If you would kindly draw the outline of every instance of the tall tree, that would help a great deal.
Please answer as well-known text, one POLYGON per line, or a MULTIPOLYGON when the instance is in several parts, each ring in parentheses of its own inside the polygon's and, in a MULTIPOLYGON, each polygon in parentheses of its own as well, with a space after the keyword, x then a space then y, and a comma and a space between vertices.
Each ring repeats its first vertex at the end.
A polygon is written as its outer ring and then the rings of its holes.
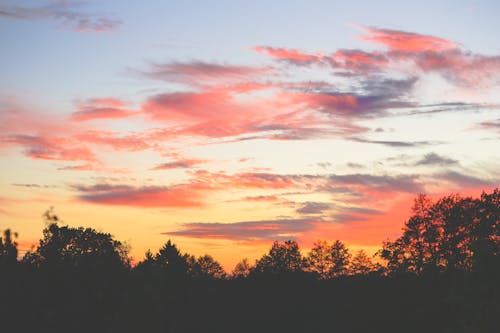
POLYGON ((102 269, 104 270, 113 268, 128 267, 130 263, 128 255, 128 248, 120 242, 114 239, 110 234, 98 232, 91 228, 75 228, 67 226, 60 226, 56 223, 50 223, 43 231, 43 238, 40 240, 39 245, 34 252, 28 252, 25 256, 25 260, 38 266, 57 266, 78 269, 91 269, 95 270, 102 269))
POLYGON ((364 250, 359 250, 353 258, 351 262, 350 261, 349 271, 351 275, 366 275, 376 270, 377 270, 377 266, 373 263, 371 259, 364 250))
POLYGON ((236 264, 231 274, 232 278, 246 278, 250 273, 252 269, 252 268, 247 258, 244 258, 244 259, 236 264))
POLYGON ((346 246, 341 241, 337 240, 330 246, 327 241, 317 241, 309 253, 307 259, 309 270, 316 273, 320 278, 325 279, 331 278, 346 274, 351 256, 346 246))
POLYGON ((389 271, 393 273, 404 272, 419 274, 473 270, 480 266, 491 266, 498 256, 498 250, 500 243, 499 229, 500 219, 500 198, 499 190, 495 189, 491 194, 483 193, 480 199, 464 198, 454 194, 444 197, 433 203, 421 194, 415 201, 411 216, 405 224, 403 235, 393 242, 387 241, 383 243, 383 248, 379 253, 387 262, 389 271))
POLYGON ((18 254, 17 243, 14 239, 17 238, 17 233, 12 233, 10 229, 6 229, 3 233, 3 237, 0 237, 0 266, 6 266, 11 265, 16 263, 18 254))
POLYGON ((197 258, 193 265, 191 269, 193 276, 197 278, 212 279, 223 279, 226 277, 226 273, 222 267, 212 256, 208 255, 204 255, 197 258))
POLYGON ((303 271, 303 269, 307 266, 307 262, 300 252, 299 246, 296 241, 288 240, 283 242, 275 241, 270 249, 269 253, 260 258, 256 263, 254 271, 258 272, 278 274, 283 273, 290 273, 303 271))

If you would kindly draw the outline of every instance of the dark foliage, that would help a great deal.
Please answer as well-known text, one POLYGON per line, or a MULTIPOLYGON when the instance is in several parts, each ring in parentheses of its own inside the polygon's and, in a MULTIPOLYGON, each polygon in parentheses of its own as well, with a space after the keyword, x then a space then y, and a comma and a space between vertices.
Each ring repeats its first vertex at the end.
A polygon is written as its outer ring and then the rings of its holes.
POLYGON ((402 236, 393 241, 386 241, 375 260, 362 251, 352 255, 343 243, 318 241, 305 258, 295 241, 277 242, 252 266, 246 259, 238 263, 230 279, 216 260, 208 255, 197 257, 183 253, 170 240, 155 254, 148 251, 144 259, 133 268, 130 264, 126 247, 110 235, 87 228, 76 228, 58 225, 62 222, 49 210, 45 215, 47 225, 37 248, 29 252, 19 262, 15 234, 6 229, 0 239, 0 305, 1 331, 38 332, 373 332, 497 332, 500 325, 500 269, 499 252, 500 194, 499 189, 475 199, 451 195, 434 202, 422 195, 417 198, 410 218, 405 224, 402 236))

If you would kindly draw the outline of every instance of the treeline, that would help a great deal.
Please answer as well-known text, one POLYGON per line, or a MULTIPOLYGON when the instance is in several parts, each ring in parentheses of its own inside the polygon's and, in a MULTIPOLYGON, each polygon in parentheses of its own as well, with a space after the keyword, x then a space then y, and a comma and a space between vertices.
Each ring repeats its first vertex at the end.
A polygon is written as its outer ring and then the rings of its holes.
POLYGON ((317 241, 308 253, 302 254, 297 241, 275 241, 270 250, 252 264, 244 258, 228 275, 211 255, 196 256, 181 252, 169 239, 157 253, 147 252, 144 259, 132 266, 128 247, 108 234, 89 228, 61 226, 58 217, 50 210, 44 214, 46 226, 38 246, 19 259, 15 233, 5 230, 0 240, 0 284, 2 288, 0 310, 4 327, 11 325, 21 330, 88 332, 312 332, 319 331, 346 332, 494 332, 500 327, 500 189, 475 198, 450 195, 433 202, 424 195, 416 197, 411 216, 405 223, 401 237, 393 241, 385 241, 373 259, 362 250, 352 254, 342 241, 317 241))

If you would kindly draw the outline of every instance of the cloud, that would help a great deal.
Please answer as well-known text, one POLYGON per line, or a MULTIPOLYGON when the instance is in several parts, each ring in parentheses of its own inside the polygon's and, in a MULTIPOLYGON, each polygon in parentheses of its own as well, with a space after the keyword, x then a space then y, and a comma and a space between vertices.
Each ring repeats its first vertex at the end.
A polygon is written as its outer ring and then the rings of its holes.
POLYGON ((343 119, 343 116, 350 116, 362 110, 363 104, 368 101, 362 98, 360 103, 356 96, 345 94, 321 94, 292 91, 283 91, 275 92, 270 89, 271 97, 254 96, 235 91, 230 87, 226 89, 212 89, 199 92, 182 92, 159 94, 151 97, 143 104, 142 111, 154 120, 165 122, 172 126, 168 133, 173 136, 204 136, 216 138, 232 137, 253 134, 249 137, 241 137, 236 140, 245 140, 261 138, 288 140, 301 140, 322 137, 329 137, 363 132, 367 129, 343 119), (327 119, 321 113, 340 117, 327 119))
POLYGON ((332 205, 327 203, 319 202, 305 202, 307 203, 303 203, 301 207, 296 210, 297 213, 302 214, 308 215, 319 214, 323 214, 324 211, 332 208, 332 205))
POLYGON ((357 163, 350 162, 346 164, 348 165, 347 166, 350 168, 354 168, 359 169, 364 167, 364 165, 357 163))
POLYGON ((91 186, 83 185, 74 185, 70 187, 81 194, 76 197, 80 200, 92 203, 108 205, 119 205, 137 207, 176 207, 180 208, 199 207, 204 205, 203 201, 204 197, 203 194, 204 187, 199 184, 181 184, 168 187, 164 186, 148 186, 136 187, 125 185, 96 184, 91 186))
POLYGON ((136 112, 123 108, 129 103, 113 98, 98 98, 94 99, 89 99, 77 105, 77 111, 73 112, 71 116, 71 120, 79 122, 100 119, 117 119, 129 117, 137 114, 136 112))
POLYGON ((457 85, 470 87, 477 86, 490 86, 500 83, 500 56, 488 56, 465 51, 455 42, 432 36, 402 31, 395 30, 361 27, 369 34, 359 37, 363 40, 372 42, 386 46, 389 51, 385 54, 392 62, 403 61, 411 62, 424 72, 441 74, 445 79, 457 85))
POLYGON ((359 39, 384 46, 386 50, 380 51, 366 51, 358 49, 342 49, 330 54, 318 53, 308 53, 288 48, 258 47, 253 48, 258 52, 270 56, 271 58, 302 66, 310 66, 315 65, 328 66, 333 69, 335 75, 348 78, 365 77, 371 77, 382 74, 398 72, 407 75, 409 71, 402 68, 406 68, 419 77, 427 73, 434 73, 440 75, 449 82, 460 87, 477 88, 491 87, 500 83, 500 56, 491 56, 479 54, 464 50, 458 43, 443 38, 404 31, 360 26, 358 27, 366 33, 359 39))
POLYGON ((453 183, 461 188, 480 187, 491 186, 496 185, 494 181, 487 180, 476 177, 475 176, 467 175, 454 171, 447 171, 442 173, 436 174, 435 177, 440 180, 444 180, 448 182, 453 183))
POLYGON ((421 159, 415 163, 416 166, 423 165, 437 165, 441 166, 458 164, 458 161, 447 157, 441 156, 433 152, 432 152, 428 154, 427 154, 421 159))
POLYGON ((52 188, 56 186, 50 185, 45 185, 30 183, 13 183, 12 186, 20 187, 31 188, 52 188))
POLYGON ((222 239, 242 241, 258 241, 281 240, 293 239, 303 233, 313 229, 317 223, 323 222, 321 219, 308 219, 282 219, 270 220, 248 221, 229 223, 199 223, 201 222, 183 224, 181 230, 162 233, 168 235, 195 238, 222 239))
MULTIPOLYGON (((211 63, 200 61, 193 61, 189 62, 173 62, 161 64, 152 64, 150 69, 141 73, 147 77, 172 82, 187 83, 193 85, 197 85, 218 84, 232 82, 247 82, 251 81, 258 76, 266 73, 270 70, 262 67, 240 66, 229 65, 225 64, 211 63)), ((244 88, 243 84, 240 89, 244 88)))
POLYGON ((243 199, 244 201, 248 201, 267 202, 275 202, 280 201, 280 198, 278 196, 272 195, 260 195, 258 196, 248 196, 243 199))
POLYGON ((363 143, 378 144, 387 146, 392 147, 403 148, 407 147, 408 148, 425 146, 434 145, 440 144, 440 142, 430 141, 396 141, 376 140, 372 140, 356 137, 350 137, 346 139, 353 141, 363 143))
POLYGON ((336 69, 347 70, 348 72, 361 74, 365 75, 376 72, 379 72, 389 65, 389 60, 386 55, 380 52, 370 52, 354 49, 349 50, 347 49, 337 51, 329 57, 329 64, 336 69))
POLYGON ((122 23, 119 20, 107 17, 103 15, 85 13, 79 10, 80 3, 68 1, 52 1, 49 5, 38 7, 27 7, 0 5, 0 17, 11 19, 35 21, 36 20, 54 20, 62 23, 62 27, 78 32, 107 32, 115 29, 122 23))
POLYGON ((83 133, 75 135, 75 138, 80 141, 99 146, 109 146, 116 150, 135 151, 141 151, 149 149, 153 147, 152 143, 150 143, 147 136, 143 133, 130 133, 124 136, 114 132, 106 131, 87 131, 83 133))
POLYGON ((94 165, 92 164, 81 164, 79 165, 75 165, 59 167, 57 170, 76 171, 95 171, 96 169, 94 165))
POLYGON ((353 214, 347 213, 335 213, 337 214, 332 214, 331 217, 335 223, 346 224, 354 222, 362 221, 366 221, 370 220, 370 217, 362 215, 353 214))
POLYGON ((419 181, 418 177, 413 175, 399 175, 395 176, 385 175, 357 174, 349 174, 345 175, 331 175, 329 178, 331 185, 345 185, 357 187, 360 186, 374 191, 383 192, 396 192, 419 193, 424 193, 424 187, 419 181))
POLYGON ((24 155, 33 159, 55 160, 68 161, 83 161, 96 162, 97 158, 91 150, 80 144, 64 138, 49 137, 29 135, 20 135, 14 135, 0 136, 0 144, 17 145, 23 146, 26 149, 23 151, 24 155))
POLYGON ((388 212, 377 209, 365 207, 353 206, 346 207, 344 206, 339 206, 333 214, 329 215, 329 218, 332 219, 336 223, 345 225, 358 222, 374 221, 374 217, 382 216, 388 212))
POLYGON ((294 49, 282 48, 278 48, 266 46, 257 46, 252 48, 256 53, 264 54, 272 58, 289 62, 295 64, 301 65, 306 64, 316 63, 322 59, 323 55, 320 53, 312 54, 308 54, 298 50, 294 49))
POLYGON ((459 45, 452 41, 432 36, 397 30, 383 29, 371 27, 359 27, 367 33, 367 35, 360 36, 360 39, 385 46, 392 51, 396 51, 413 53, 430 52, 441 52, 456 49, 459 45))
POLYGON ((184 169, 191 168, 196 165, 206 162, 205 160, 191 159, 182 159, 175 161, 171 162, 163 163, 151 169, 154 170, 165 170, 180 169, 184 169))
POLYGON ((340 211, 349 212, 360 214, 367 215, 379 215, 384 213, 383 211, 371 208, 361 207, 352 206, 350 207, 342 207, 340 211))
POLYGON ((495 119, 497 120, 487 121, 479 123, 479 126, 482 128, 489 129, 493 129, 499 131, 500 131, 500 119, 495 119))

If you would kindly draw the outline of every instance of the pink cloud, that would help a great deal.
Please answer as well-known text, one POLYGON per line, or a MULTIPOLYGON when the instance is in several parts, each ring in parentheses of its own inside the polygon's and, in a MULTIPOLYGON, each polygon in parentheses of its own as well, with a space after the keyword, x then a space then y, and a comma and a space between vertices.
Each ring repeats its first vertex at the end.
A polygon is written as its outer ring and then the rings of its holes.
POLYGON ((330 56, 329 60, 332 67, 354 72, 366 74, 372 72, 377 72, 386 68, 389 64, 389 59, 383 52, 367 52, 360 50, 339 50, 330 56))
POLYGON ((0 141, 9 145, 19 145, 25 148, 24 152, 25 156, 35 159, 71 161, 87 161, 96 162, 97 159, 93 152, 85 146, 62 137, 49 137, 25 135, 10 135, 6 136, 0 137, 0 141))
POLYGON ((97 98, 95 99, 89 99, 77 105, 77 111, 73 112, 71 116, 71 120, 80 122, 81 121, 86 121, 98 119, 117 119, 129 117, 138 114, 135 112, 125 108, 129 103, 113 98, 97 98))
POLYGON ((359 27, 368 34, 360 37, 360 39, 386 46, 390 51, 396 51, 414 53, 419 53, 431 51, 434 52, 440 52, 452 50, 457 48, 458 44, 452 41, 432 36, 415 33, 396 30, 383 29, 367 27, 359 27))
POLYGON ((323 59, 323 55, 320 53, 312 54, 308 54, 301 51, 295 49, 281 48, 277 48, 266 46, 257 46, 252 49, 260 54, 264 54, 276 59, 288 61, 297 64, 303 64, 316 63, 323 59))
POLYGON ((153 144, 149 143, 145 133, 129 133, 126 135, 121 135, 119 133, 108 131, 87 131, 83 133, 75 135, 75 138, 80 141, 99 146, 109 146, 116 150, 135 151, 143 151, 152 148, 153 144))

